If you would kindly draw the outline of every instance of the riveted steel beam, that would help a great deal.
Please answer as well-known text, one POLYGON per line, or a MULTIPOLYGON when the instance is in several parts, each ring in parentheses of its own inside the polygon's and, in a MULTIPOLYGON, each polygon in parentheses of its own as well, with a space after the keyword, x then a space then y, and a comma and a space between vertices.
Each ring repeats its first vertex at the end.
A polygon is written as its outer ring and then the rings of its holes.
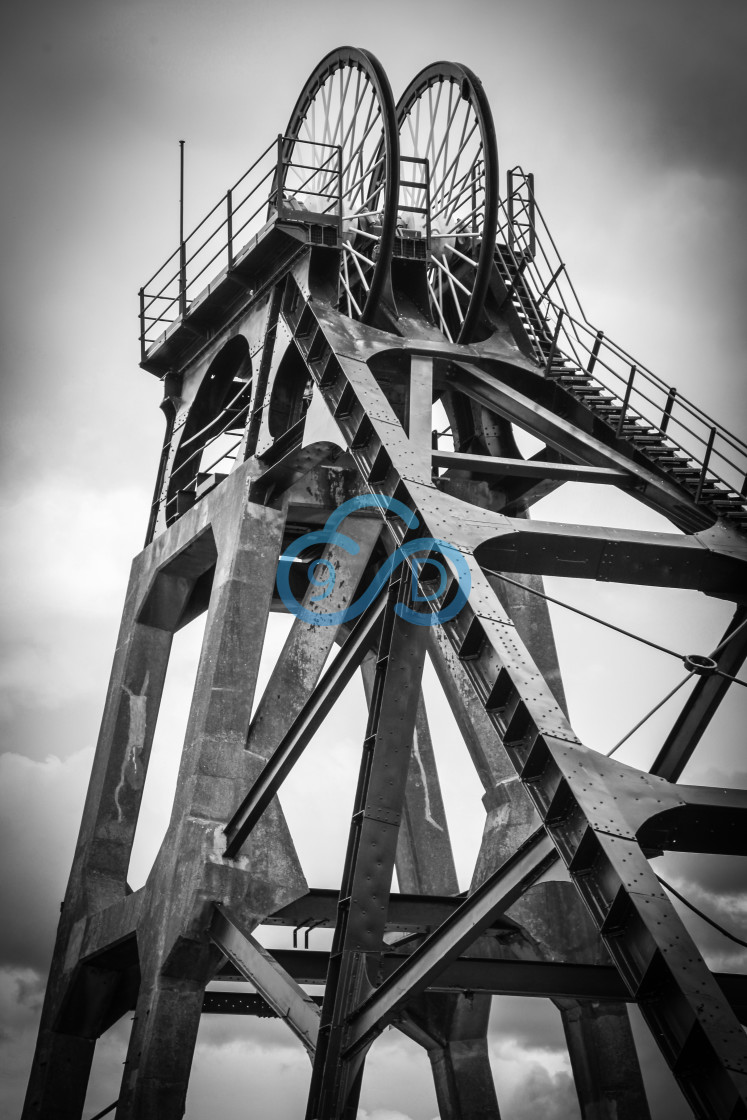
POLYGON ((479 560, 485 567, 499 571, 551 575, 654 586, 695 589, 724 598, 741 601, 747 598, 747 568, 746 557, 713 550, 697 539, 673 534, 643 532, 507 518, 511 530, 478 546, 476 552, 479 560))
POLYGON ((426 627, 415 625, 394 611, 407 594, 407 581, 401 573, 391 581, 383 622, 367 728, 341 887, 338 916, 332 947, 318 1043, 308 1101, 307 1120, 322 1116, 355 1117, 362 1064, 343 1060, 349 1011, 373 985, 383 945, 383 937, 405 789, 411 754, 425 654, 426 627))
POLYGON ((265 766, 251 789, 233 815, 225 829, 227 838, 226 855, 231 858, 238 853, 243 843, 274 797, 284 780, 358 668, 380 623, 385 604, 385 597, 380 597, 361 617, 334 660, 265 766))
MULTIPOLYGON (((385 932, 427 933, 439 926, 462 903, 459 898, 447 895, 390 893, 385 932)), ((314 888, 304 896, 266 918, 263 924, 295 927, 332 928, 336 922, 339 893, 338 889, 324 889, 314 888)), ((500 916, 491 928, 493 932, 509 932, 517 927, 510 919, 500 916)))
POLYGON ((225 955, 244 978, 254 985, 258 992, 298 1038, 312 1058, 315 1051, 319 1024, 319 1010, 316 1004, 263 946, 242 929, 240 923, 233 917, 228 909, 216 908, 208 932, 210 939, 225 955))
POLYGON ((538 830, 480 887, 420 946, 413 952, 405 963, 354 1011, 346 1039, 347 1053, 351 1054, 372 1041, 416 995, 428 988, 446 965, 453 961, 502 913, 556 860, 552 843, 543 830, 538 830))
POLYGON ((549 480, 556 482, 568 481, 598 483, 626 487, 634 485, 635 480, 630 472, 607 468, 507 458, 434 450, 431 455, 434 466, 495 476, 520 477, 538 481, 549 480))
MULTIPOLYGON (((416 480, 415 458, 402 427, 363 357, 377 349, 373 336, 366 338, 356 357, 330 310, 304 305, 304 334, 295 338, 310 371, 335 416, 368 488, 409 502, 428 531, 459 546, 469 567, 472 585, 468 603, 455 618, 443 623, 445 633, 464 665, 494 727, 501 736, 512 763, 589 908, 613 958, 633 993, 645 993, 644 1013, 686 1095, 708 1116, 741 1115, 747 1110, 747 1044, 732 1011, 655 878, 615 795, 613 769, 604 774, 602 800, 593 802, 585 781, 600 757, 580 744, 488 583, 473 553, 486 540, 507 536, 509 519, 471 508, 416 480), (676 930, 677 954, 669 950, 676 930)), ((712 553, 715 561, 705 563, 694 584, 710 588, 725 571, 732 584, 743 565, 744 548, 731 549, 729 533, 704 534, 694 543, 700 553, 712 553)), ((302 302, 291 296, 286 303, 287 325, 295 332, 302 302)), ((403 540, 402 528, 387 524, 396 542, 403 540)), ((642 783, 658 780, 637 772, 642 783)))

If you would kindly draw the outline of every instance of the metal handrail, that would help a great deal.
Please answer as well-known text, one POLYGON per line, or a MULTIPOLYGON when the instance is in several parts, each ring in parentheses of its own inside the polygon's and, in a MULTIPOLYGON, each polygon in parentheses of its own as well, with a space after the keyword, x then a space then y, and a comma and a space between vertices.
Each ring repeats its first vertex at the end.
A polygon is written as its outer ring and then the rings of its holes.
POLYGON ((660 434, 664 446, 701 466, 700 497, 707 475, 737 495, 741 490, 741 479, 747 475, 747 443, 735 435, 598 330, 590 323, 536 201, 532 177, 518 167, 510 170, 508 198, 501 200, 498 227, 500 251, 507 254, 514 271, 510 291, 511 298, 523 304, 528 300, 538 325, 532 329, 538 360, 544 365, 548 360, 543 348, 550 345, 554 328, 560 327, 553 361, 565 360, 592 375, 597 385, 613 395, 604 402, 624 409, 617 427, 638 420, 660 434), (680 438, 690 436, 687 448, 672 436, 673 426, 680 438), (641 402, 652 407, 658 418, 653 420, 641 402), (629 377, 634 366, 635 377, 629 377), (618 392, 618 383, 625 387, 618 392))
POLYGON ((230 269, 235 262, 234 243, 262 213, 272 206, 282 209, 281 191, 287 191, 290 198, 321 198, 324 212, 339 208, 339 220, 342 221, 341 192, 341 151, 338 145, 279 135, 202 218, 140 290, 140 331, 141 353, 143 360, 150 345, 188 310, 188 296, 225 251, 230 269), (299 169, 301 182, 292 186, 287 183, 290 168, 299 169), (247 218, 245 208, 251 198, 258 199, 258 204, 247 218), (312 189, 316 176, 323 177, 319 189, 312 189), (242 225, 236 226, 234 220, 241 211, 242 225), (271 165, 265 169, 264 163, 272 153, 271 165))
POLYGON ((423 214, 424 220, 426 251, 430 248, 431 240, 430 187, 429 163, 428 158, 402 155, 399 162, 423 166, 423 183, 413 179, 403 179, 400 175, 400 195, 403 187, 411 193, 415 191, 424 192, 425 198, 423 206, 416 206, 413 200, 412 204, 404 204, 398 196, 397 212, 403 212, 423 214))
MULTIPOLYGON (((596 331, 587 316, 570 277, 561 258, 557 247, 534 195, 532 186, 532 202, 534 212, 542 228, 543 236, 536 236, 536 243, 549 267, 553 267, 545 250, 544 241, 546 237, 561 267, 554 270, 551 280, 555 278, 555 273, 562 273, 563 277, 572 293, 578 309, 581 324, 592 331, 596 331)), ((638 362, 632 355, 610 339, 605 338, 606 346, 613 349, 629 363, 635 363, 642 374, 668 392, 672 389, 665 381, 647 367, 638 362)), ((678 402, 707 421, 710 425, 714 424, 713 418, 697 405, 678 394, 678 402)), ((747 451, 747 443, 722 428, 723 432, 747 451)), ((561 305, 577 324, 580 320, 573 316, 566 298, 561 298, 561 305)), ((512 171, 524 175, 523 169, 517 165, 512 171)), ((502 202, 501 207, 505 214, 508 208, 506 202, 502 202)), ((526 177, 533 184, 533 176, 529 173, 526 177)), ((559 293, 562 297, 562 288, 558 286, 559 293)), ((562 277, 557 275, 557 281, 562 277)))

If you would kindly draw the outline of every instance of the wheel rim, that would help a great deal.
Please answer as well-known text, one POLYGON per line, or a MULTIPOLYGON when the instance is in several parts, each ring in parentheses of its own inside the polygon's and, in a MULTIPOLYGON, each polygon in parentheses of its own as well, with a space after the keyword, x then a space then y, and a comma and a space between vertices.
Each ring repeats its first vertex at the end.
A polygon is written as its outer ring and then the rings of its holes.
POLYGON ((290 117, 283 147, 282 190, 285 201, 320 210, 324 213, 338 218, 342 204, 342 235, 338 289, 338 307, 352 317, 370 323, 388 283, 397 219, 395 205, 399 188, 399 156, 394 102, 387 76, 377 59, 367 51, 344 46, 328 54, 312 73, 290 117))
MULTIPOLYGON (((425 180, 425 166, 415 160, 428 160, 428 229, 431 247, 428 268, 428 283, 433 321, 451 341, 471 342, 478 324, 493 265, 498 208, 498 159, 493 118, 481 83, 471 70, 458 64, 440 62, 427 67, 411 82, 396 107, 403 179, 418 182, 425 180)), ((400 207, 399 224, 416 230, 425 223, 417 211, 423 207, 424 188, 401 185, 400 207)))

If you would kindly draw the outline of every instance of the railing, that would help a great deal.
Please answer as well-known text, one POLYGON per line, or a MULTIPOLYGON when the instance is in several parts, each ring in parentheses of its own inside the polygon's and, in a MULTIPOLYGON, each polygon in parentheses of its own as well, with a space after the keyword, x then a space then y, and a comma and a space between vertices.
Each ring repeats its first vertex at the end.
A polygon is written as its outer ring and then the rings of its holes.
POLYGON ((590 324, 535 199, 533 178, 518 167, 509 172, 507 199, 501 201, 498 226, 498 248, 510 261, 510 295, 524 305, 532 326, 537 360, 555 374, 580 372, 592 375, 596 383, 610 395, 601 401, 613 418, 618 435, 645 437, 646 430, 654 429, 666 449, 671 449, 674 466, 687 469, 687 463, 678 462, 678 453, 697 467, 696 500, 701 501, 713 481, 720 482, 730 493, 743 495, 747 486, 747 444, 665 382, 590 324))
POLYGON ((339 146, 278 136, 205 216, 139 291, 141 360, 145 358, 147 351, 189 307, 194 298, 205 288, 213 272, 223 265, 232 269, 237 256, 236 246, 243 247, 275 214, 290 220, 299 217, 299 212, 313 212, 321 223, 335 223, 340 233, 342 228, 342 154, 339 146))
POLYGON ((146 541, 146 545, 160 532, 187 510, 197 499, 201 477, 231 473, 244 438, 251 401, 251 382, 241 382, 233 396, 220 412, 201 430, 193 434, 184 442, 176 442, 175 437, 187 418, 170 433, 162 448, 162 454, 168 456, 164 480, 152 503, 146 541), (174 454, 180 456, 174 468, 174 454))
POLYGON ((404 240, 411 239, 424 241, 424 258, 429 250, 431 242, 430 208, 430 177, 428 160, 422 157, 402 156, 400 160, 400 181, 399 186, 398 215, 405 215, 399 218, 397 235, 404 240), (403 174, 403 164, 409 164, 413 169, 407 171, 407 178, 403 174), (423 178, 417 178, 420 173, 423 178))
POLYGON ((508 229, 511 240, 511 247, 517 246, 520 253, 526 252, 532 260, 536 250, 536 218, 534 194, 534 173, 525 173, 519 168, 512 168, 507 173, 507 197, 505 202, 508 229))

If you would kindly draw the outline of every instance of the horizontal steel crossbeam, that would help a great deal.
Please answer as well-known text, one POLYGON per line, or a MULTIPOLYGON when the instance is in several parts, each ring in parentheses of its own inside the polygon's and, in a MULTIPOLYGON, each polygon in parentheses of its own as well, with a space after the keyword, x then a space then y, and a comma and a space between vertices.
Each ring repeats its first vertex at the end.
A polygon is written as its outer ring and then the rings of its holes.
MULTIPOLYGON (((426 895, 390 893, 385 928, 387 932, 397 931, 408 932, 429 932, 442 924, 462 903, 462 898, 445 895, 426 895)), ((338 889, 327 889, 313 888, 305 895, 265 918, 262 924, 290 926, 299 929, 306 927, 321 928, 333 928, 337 919, 339 893, 338 889)), ((509 932, 517 928, 515 923, 502 915, 496 917, 492 928, 496 931, 509 932)))
POLYGON ((538 480, 572 481, 630 486, 635 484, 635 477, 628 471, 572 464, 565 464, 434 450, 432 454, 432 461, 434 466, 485 474, 511 477, 515 476, 538 480))
MULTIPOLYGON (((461 956, 444 966, 428 986, 427 991, 456 994, 467 992, 562 999, 635 1002, 617 969, 612 965, 471 956, 461 956)), ((327 951, 274 949, 271 954, 278 966, 299 984, 322 986, 326 980, 329 958, 327 951)), ((203 1012, 268 1016, 276 1013, 264 999, 251 993, 207 991, 203 1012)), ((742 1023, 747 1020, 747 977, 734 973, 714 973, 715 978, 742 1023)), ((391 979, 409 958, 404 951, 385 952, 380 960, 383 980, 391 979)), ((217 978, 226 981, 245 979, 238 971, 232 972, 225 966, 217 978)), ((317 1005, 322 997, 310 997, 317 1005)))

